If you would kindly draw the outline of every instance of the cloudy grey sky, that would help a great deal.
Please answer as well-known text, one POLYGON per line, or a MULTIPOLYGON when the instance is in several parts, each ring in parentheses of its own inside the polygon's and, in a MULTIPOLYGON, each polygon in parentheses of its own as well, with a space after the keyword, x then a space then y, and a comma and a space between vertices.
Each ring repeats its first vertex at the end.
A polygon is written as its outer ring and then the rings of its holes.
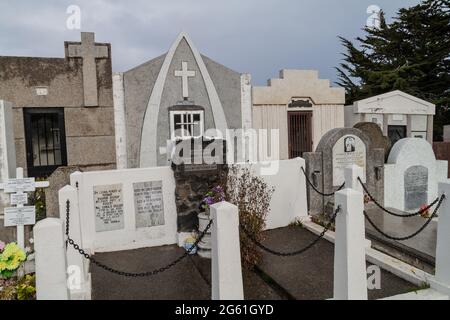
POLYGON ((64 57, 63 40, 79 41, 79 30, 68 30, 65 23, 69 16, 66 12, 69 5, 78 5, 81 9, 81 31, 95 31, 97 42, 108 42, 112 43, 114 71, 125 71, 139 64, 166 52, 180 31, 187 31, 200 51, 211 58, 237 71, 253 74, 253 84, 264 84, 268 78, 276 77, 281 68, 319 69, 321 78, 337 79, 334 68, 340 62, 342 49, 337 36, 353 38, 359 35, 369 16, 366 12, 368 6, 375 4, 382 8, 388 17, 393 16, 400 7, 407 7, 417 4, 419 0, 142 0, 5 0, 0 0, 0 55, 25 56, 64 57))

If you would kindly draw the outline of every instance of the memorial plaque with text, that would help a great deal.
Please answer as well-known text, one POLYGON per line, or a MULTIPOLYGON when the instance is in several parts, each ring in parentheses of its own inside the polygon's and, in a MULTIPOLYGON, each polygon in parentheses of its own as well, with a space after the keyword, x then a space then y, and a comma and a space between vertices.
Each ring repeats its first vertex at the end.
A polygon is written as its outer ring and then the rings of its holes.
POLYGON ((101 232, 119 230, 124 228, 124 214, 122 190, 122 184, 118 184, 116 185, 109 185, 95 186, 94 189, 95 222, 96 232, 101 232))
POLYGON ((363 141, 358 137, 354 135, 346 135, 339 139, 333 147, 332 152, 333 185, 334 187, 339 186, 343 184, 345 180, 344 177, 344 169, 351 165, 357 165, 363 168, 364 177, 361 177, 365 183, 366 167, 366 147, 363 141))
POLYGON ((162 181, 153 181, 147 182, 133 183, 135 211, 136 228, 145 228, 164 225, 164 209, 163 198, 162 181))
POLYGON ((404 178, 404 185, 405 193, 404 197, 405 201, 405 210, 414 210, 419 209, 422 205, 426 205, 428 201, 428 169, 423 166, 413 166, 405 171, 404 178))

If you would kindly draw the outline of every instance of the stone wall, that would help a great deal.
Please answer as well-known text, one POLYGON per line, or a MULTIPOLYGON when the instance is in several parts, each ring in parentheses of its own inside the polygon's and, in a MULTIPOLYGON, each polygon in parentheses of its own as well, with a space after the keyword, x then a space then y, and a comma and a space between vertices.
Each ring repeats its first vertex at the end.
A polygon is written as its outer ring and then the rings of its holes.
MULTIPOLYGON (((178 232, 190 232, 197 229, 198 223, 197 215, 204 210, 201 207, 202 201, 208 191, 218 185, 220 185, 225 181, 227 174, 227 167, 225 164, 226 154, 225 149, 226 145, 224 141, 218 140, 202 140, 202 150, 212 143, 222 143, 224 148, 223 157, 223 164, 215 164, 211 165, 205 164, 186 164, 182 163, 178 165, 172 164, 172 168, 174 172, 176 186, 175 191, 175 196, 178 219, 178 232)), ((194 147, 196 144, 193 138, 192 143, 192 161, 195 151, 194 147)))
MULTIPOLYGON (((14 126, 17 166, 23 167, 27 176, 26 146, 23 108, 51 108, 55 107, 64 108, 68 165, 80 166, 86 170, 115 168, 115 148, 114 115, 112 89, 112 77, 111 54, 108 59, 96 59, 98 94, 98 107, 85 108, 84 104, 83 75, 83 60, 79 58, 0 57, 0 98, 12 102, 14 106, 14 126), (48 95, 37 95, 36 87, 47 87, 48 95)), ((110 45, 105 43, 110 53, 110 45)))

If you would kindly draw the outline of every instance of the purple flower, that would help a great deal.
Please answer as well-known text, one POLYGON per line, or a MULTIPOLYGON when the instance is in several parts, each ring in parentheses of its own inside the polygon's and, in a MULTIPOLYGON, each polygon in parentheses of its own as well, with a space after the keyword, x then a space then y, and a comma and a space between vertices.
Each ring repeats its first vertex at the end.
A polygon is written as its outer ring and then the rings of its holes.
POLYGON ((4 242, 0 241, 0 252, 3 251, 4 247, 5 249, 6 244, 4 242))

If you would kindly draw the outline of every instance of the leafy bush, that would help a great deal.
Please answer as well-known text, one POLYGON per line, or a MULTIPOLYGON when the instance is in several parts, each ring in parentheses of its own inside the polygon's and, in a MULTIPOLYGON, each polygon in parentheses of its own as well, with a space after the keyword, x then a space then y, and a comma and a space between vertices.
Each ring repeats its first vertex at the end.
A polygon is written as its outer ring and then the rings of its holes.
POLYGON ((17 270, 20 266, 26 259, 26 255, 25 251, 20 248, 16 243, 8 243, 0 252, 0 275, 6 278, 8 278, 12 276, 15 270, 17 270))
POLYGON ((32 300, 36 299, 35 276, 34 274, 32 275, 27 275, 19 280, 11 278, 12 279, 0 279, 0 300, 32 300))
POLYGON ((31 275, 27 275, 19 281, 16 287, 17 295, 17 300, 34 300, 36 297, 35 278, 35 274, 31 275))
MULTIPOLYGON (((240 223, 251 235, 256 241, 263 241, 263 236, 262 232, 265 226, 266 217, 270 210, 269 206, 274 189, 268 186, 263 179, 254 175, 249 167, 244 168, 236 166, 230 166, 227 179, 224 185, 226 201, 232 203, 238 207, 240 223)), ((261 260, 261 253, 253 242, 240 230, 240 236, 241 256, 243 267, 247 269, 251 269, 261 260)))

